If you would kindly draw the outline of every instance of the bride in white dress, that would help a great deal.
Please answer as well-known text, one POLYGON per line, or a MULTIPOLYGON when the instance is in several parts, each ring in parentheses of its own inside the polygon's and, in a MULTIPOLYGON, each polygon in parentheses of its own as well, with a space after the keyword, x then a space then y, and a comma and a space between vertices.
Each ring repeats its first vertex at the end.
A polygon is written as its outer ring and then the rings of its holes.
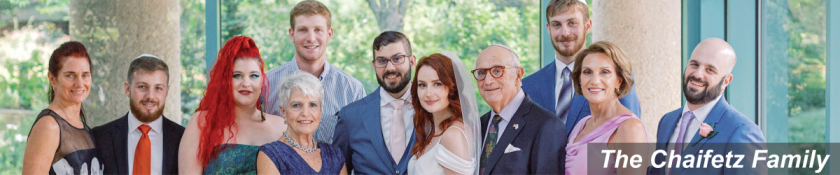
POLYGON ((417 110, 414 117, 416 144, 411 151, 413 155, 408 164, 408 174, 477 174, 479 149, 478 145, 479 123, 474 88, 469 75, 463 64, 457 56, 449 51, 442 54, 434 54, 421 58, 417 65, 417 71, 411 87, 412 97, 412 103, 417 110))

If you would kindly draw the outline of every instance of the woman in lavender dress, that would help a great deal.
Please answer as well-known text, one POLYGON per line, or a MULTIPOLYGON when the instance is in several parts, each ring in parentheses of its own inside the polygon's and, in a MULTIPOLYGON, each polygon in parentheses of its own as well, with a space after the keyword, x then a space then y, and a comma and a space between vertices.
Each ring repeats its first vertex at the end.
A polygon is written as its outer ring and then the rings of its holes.
MULTIPOLYGON (((584 118, 574 127, 569 136, 569 141, 566 148, 565 174, 645 174, 646 168, 616 168, 612 165, 605 168, 594 168, 588 170, 594 170, 598 172, 587 172, 587 143, 604 143, 593 145, 602 149, 624 150, 623 154, 644 152, 644 144, 615 144, 619 143, 644 143, 648 141, 644 124, 627 108, 619 102, 619 98, 627 94, 631 89, 633 85, 630 62, 616 45, 609 42, 602 41, 594 43, 588 48, 578 54, 572 76, 576 93, 583 95, 590 103, 591 115, 584 118)), ((614 153, 610 160, 615 161, 614 153)), ((588 156, 592 158, 599 156, 588 156)))

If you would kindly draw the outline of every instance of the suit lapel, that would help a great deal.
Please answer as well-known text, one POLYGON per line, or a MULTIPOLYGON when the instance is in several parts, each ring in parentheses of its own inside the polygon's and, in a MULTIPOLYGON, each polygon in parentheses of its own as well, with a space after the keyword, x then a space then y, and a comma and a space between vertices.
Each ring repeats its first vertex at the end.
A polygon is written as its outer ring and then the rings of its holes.
POLYGON ((575 94, 572 100, 571 105, 568 112, 565 123, 566 127, 566 132, 567 138, 570 133, 574 128, 577 123, 580 119, 580 114, 583 108, 589 108, 588 103, 585 98, 581 95, 579 95, 575 94))
POLYGON ((492 172, 495 165, 499 160, 504 153, 505 150, 519 134, 521 130, 524 130, 525 124, 525 118, 530 111, 530 108, 533 102, 529 98, 527 95, 526 96, 522 103, 506 126, 504 132, 491 153, 487 160, 485 168, 487 168, 486 173, 492 172), (513 125, 518 125, 518 128, 514 128, 513 125))
MULTIPOLYGON (((176 141, 177 137, 172 133, 167 132, 170 131, 172 126, 170 125, 169 121, 165 116, 161 116, 163 120, 162 123, 162 131, 161 131, 163 138, 163 159, 161 172, 164 174, 168 173, 171 168, 173 163, 177 163, 177 160, 172 159, 177 155, 178 147, 173 145, 179 145, 176 141)), ((177 170, 174 171, 177 172, 177 170)))
MULTIPOLYGON (((674 133, 673 132, 679 119, 681 115, 679 111, 683 111, 683 108, 679 108, 674 114, 665 116, 662 120, 661 122, 664 128, 660 128, 657 135, 658 135, 657 142, 660 143, 665 143, 665 147, 669 144, 670 139, 674 133)), ((667 149, 667 147, 663 148, 667 149)))
MULTIPOLYGON (((725 110, 728 106, 728 104, 722 96, 718 102, 713 108, 710 112, 708 116, 704 119, 703 123, 711 123, 717 125, 723 115, 725 110)), ((699 134, 699 130, 695 133, 690 142, 684 153, 694 153, 698 152, 709 139, 702 139, 703 137, 699 134), (696 145, 692 146, 693 143, 699 140, 701 141, 696 145)))
MULTIPOLYGON (((726 109, 729 105, 722 96, 718 102, 713 108, 704 120, 703 123, 710 123, 717 124, 724 113, 726 109)), ((689 144, 683 152, 682 154, 685 155, 691 154, 695 156, 704 145, 709 139, 703 139, 699 133, 699 129, 694 135, 691 140, 688 144, 689 144), (699 141, 697 145, 693 145, 693 143, 699 141)), ((682 168, 674 171, 678 173, 684 169, 682 168)))
POLYGON ((546 108, 551 112, 556 114, 556 101, 558 97, 554 94, 556 83, 556 72, 557 74, 556 65, 556 61, 546 66, 546 72, 547 72, 545 76, 539 77, 541 78, 540 82, 545 82, 548 88, 543 91, 538 92, 546 92, 547 94, 539 96, 542 103, 537 104, 550 104, 550 106, 546 108))
POLYGON ((381 97, 379 97, 379 89, 378 89, 372 93, 373 97, 366 101, 365 108, 370 110, 365 110, 366 113, 362 115, 367 117, 366 122, 362 122, 372 143, 373 150, 384 150, 382 151, 375 151, 383 162, 382 163, 389 166, 391 172, 395 170, 395 165, 397 164, 389 153, 388 149, 384 142, 384 136, 382 132, 380 108, 379 103, 381 97))
POLYGON ((127 149, 128 141, 127 143, 128 132, 129 128, 128 127, 127 112, 126 115, 119 119, 120 120, 117 124, 115 129, 110 130, 110 134, 112 141, 112 147, 115 152, 114 154, 118 155, 116 161, 118 172, 128 173, 128 160, 127 149))

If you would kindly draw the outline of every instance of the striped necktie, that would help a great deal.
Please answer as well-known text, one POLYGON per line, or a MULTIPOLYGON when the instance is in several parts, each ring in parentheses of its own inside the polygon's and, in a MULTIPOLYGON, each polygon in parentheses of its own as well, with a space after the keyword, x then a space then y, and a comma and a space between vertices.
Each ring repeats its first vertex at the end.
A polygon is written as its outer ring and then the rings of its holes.
POLYGON ((570 71, 568 67, 565 67, 563 70, 561 75, 562 79, 562 83, 560 92, 558 96, 557 104, 555 108, 557 117, 565 124, 572 97, 574 95, 572 92, 573 87, 572 87, 572 82, 570 76, 570 71))

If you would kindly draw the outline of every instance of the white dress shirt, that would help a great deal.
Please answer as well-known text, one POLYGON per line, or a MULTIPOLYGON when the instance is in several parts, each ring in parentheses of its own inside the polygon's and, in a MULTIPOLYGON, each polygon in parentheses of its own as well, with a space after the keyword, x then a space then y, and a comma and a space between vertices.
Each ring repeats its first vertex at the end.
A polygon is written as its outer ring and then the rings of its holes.
MULTIPOLYGON (((555 107, 559 102, 559 98, 558 98, 561 92, 560 92, 562 88, 564 78, 562 74, 564 68, 568 67, 570 71, 570 75, 567 77, 571 78, 571 74, 574 70, 575 63, 574 61, 568 65, 555 59, 556 66, 557 70, 555 76, 556 77, 554 93, 555 107)), ((571 91, 573 96, 576 90, 572 87, 571 91)), ((555 111, 556 114, 560 111, 555 111)), ((572 83, 574 83, 573 80, 572 83)))
MULTIPOLYGON (((503 133, 505 130, 507 125, 524 100, 525 96, 524 92, 521 88, 511 101, 498 113, 502 119, 499 123, 498 127, 497 142, 501 138, 503 133)), ((488 122, 487 129, 484 133, 488 133, 491 125, 492 125, 492 118, 496 115, 495 111, 491 109, 490 112, 490 118, 488 122)), ((486 142, 486 134, 484 139, 486 142)))
MULTIPOLYGON (((692 137, 698 132, 700 126, 716 104, 720 100, 721 96, 719 96, 715 99, 705 105, 691 112, 695 115, 694 120, 691 120, 683 137, 684 139, 683 143, 690 143, 688 144, 683 144, 683 150, 693 141, 694 141, 692 137)), ((682 121, 682 115, 686 112, 690 111, 686 105, 681 112, 681 117, 675 127, 673 133, 669 139, 669 143, 676 143, 679 135, 680 128, 682 121)), ((674 148, 675 144, 668 144, 669 150, 674 148)))
MULTIPOLYGON (((161 117, 147 124, 151 127, 151 128, 148 134, 150 141, 151 155, 150 174, 162 174, 163 140, 162 125, 163 115, 161 117)), ((127 145, 128 157, 127 156, 128 164, 128 174, 131 175, 133 171, 135 152, 139 140, 142 136, 142 131, 138 127, 145 123, 143 123, 136 119, 130 111, 128 114, 128 141, 127 145)))
MULTIPOLYGON (((392 121, 394 116, 392 116, 395 110, 389 103, 395 100, 397 100, 380 87, 379 91, 380 99, 380 115, 383 137, 386 147, 390 150, 392 146, 390 140, 390 134, 392 121)), ((409 89, 399 98, 406 101, 405 102, 401 110, 402 116, 404 120, 405 136, 405 143, 409 144, 411 136, 414 132, 414 127, 413 120, 415 111, 411 103, 411 93, 410 89, 411 83, 405 87, 409 89)), ((405 147, 408 145, 399 145, 405 147)))

